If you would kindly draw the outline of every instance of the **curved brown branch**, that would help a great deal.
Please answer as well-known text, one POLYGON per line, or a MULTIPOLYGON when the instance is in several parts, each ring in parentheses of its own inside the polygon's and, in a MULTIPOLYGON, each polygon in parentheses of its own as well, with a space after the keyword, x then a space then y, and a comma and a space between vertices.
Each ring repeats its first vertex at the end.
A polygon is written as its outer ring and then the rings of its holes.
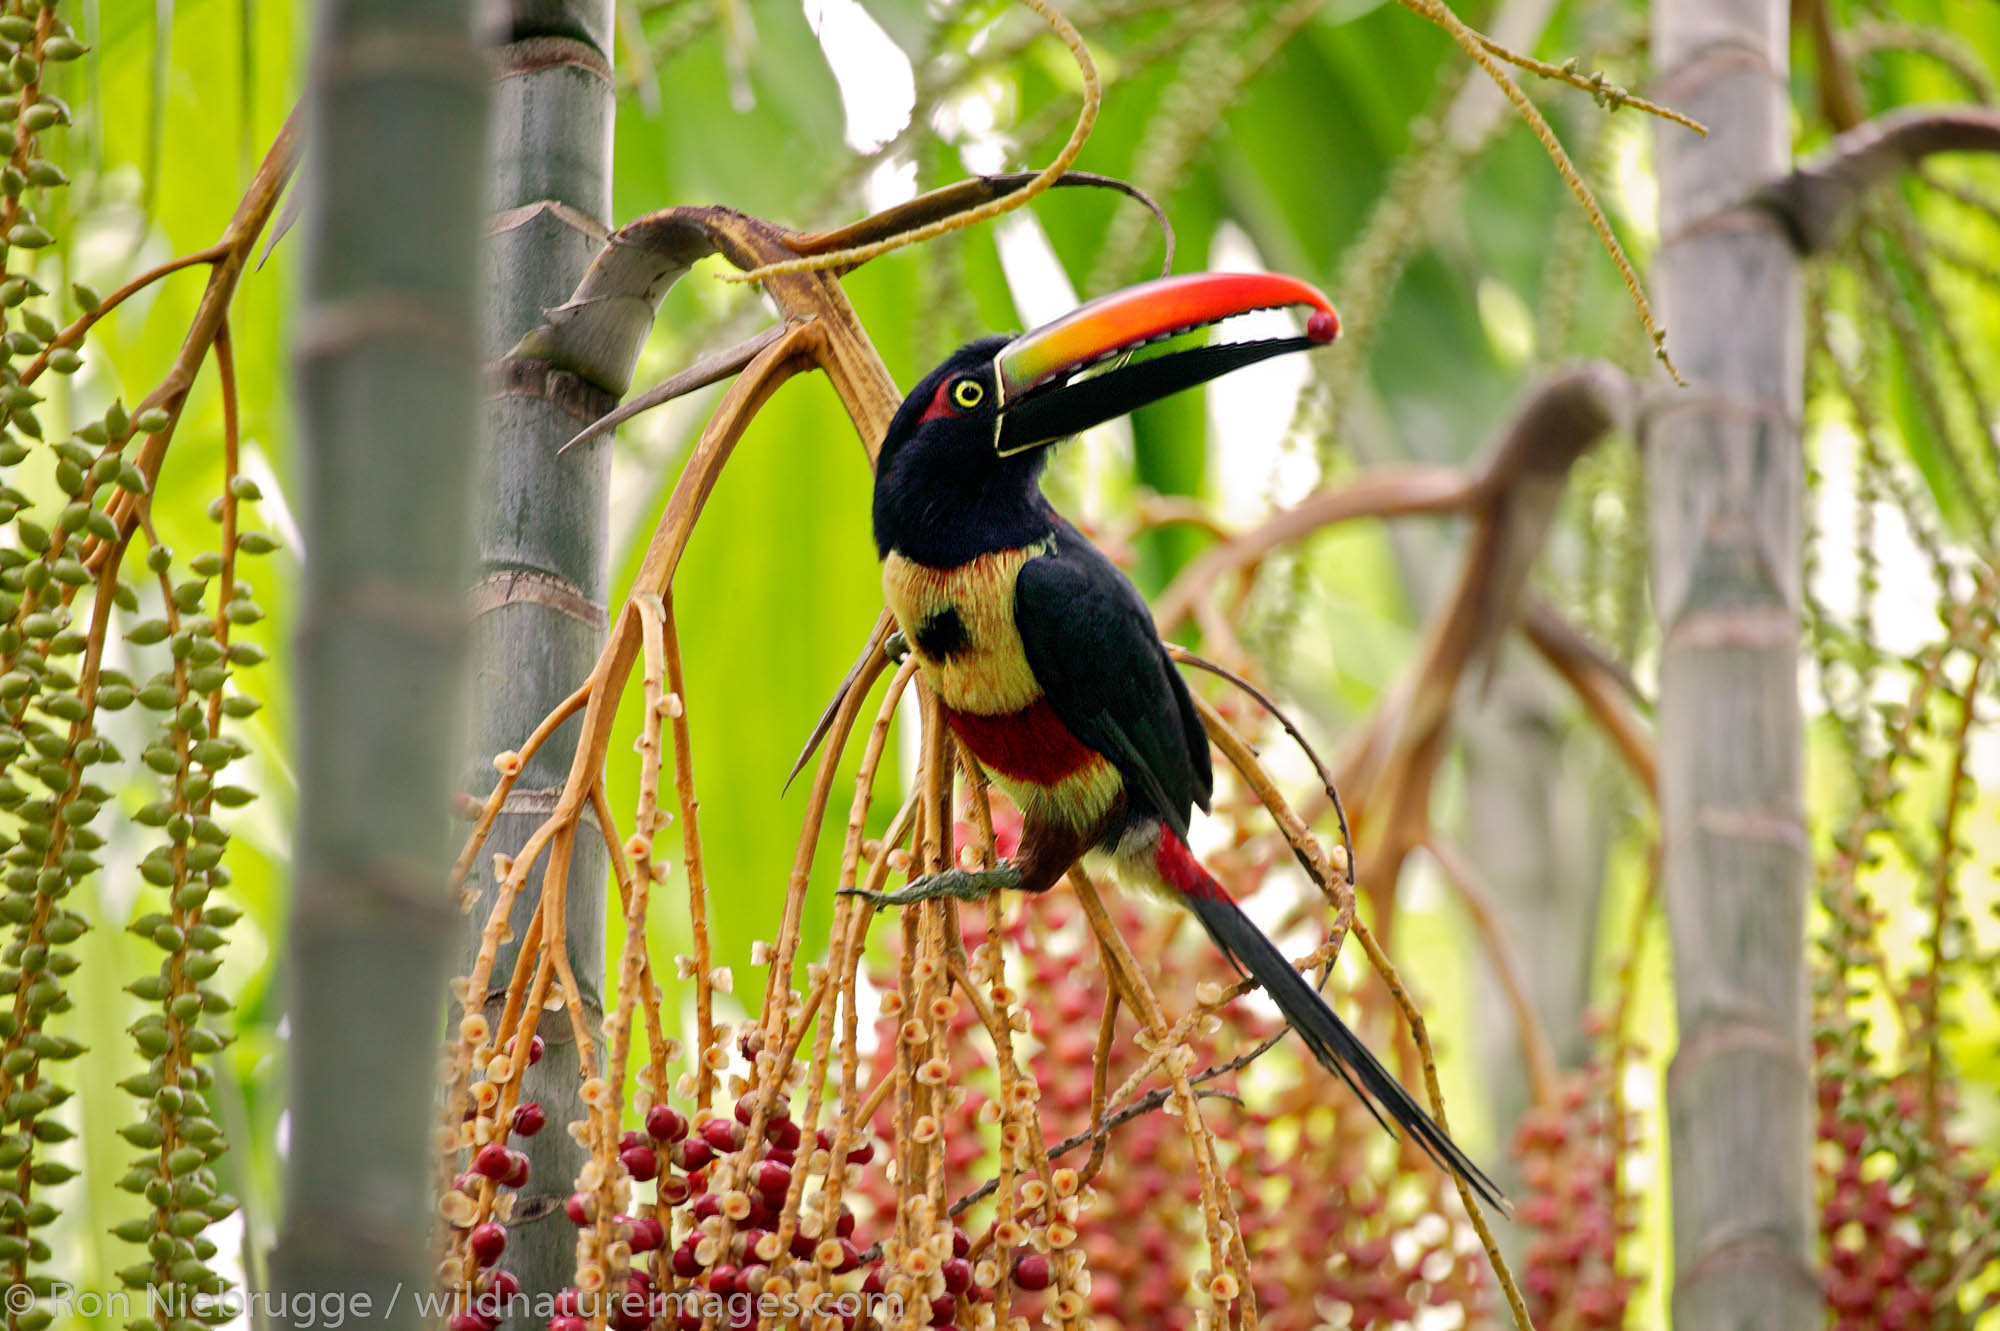
MULTIPOLYGON (((1015 193, 1035 181, 1039 172, 1014 172, 973 177, 952 183, 843 226, 797 236, 791 245, 799 254, 808 256, 865 246, 929 225, 1015 193)), ((1162 275, 1170 271, 1176 247, 1176 235, 1164 208, 1149 193, 1122 179, 1090 172, 1066 171, 1050 184, 1049 188, 1104 188, 1127 196, 1148 209, 1161 230, 1164 247, 1162 275)))
POLYGON ((1859 199, 1872 187, 1936 154, 1951 152, 2000 152, 2000 111, 1981 107, 1904 107, 1871 119, 1836 137, 1821 154, 1759 191, 1755 202, 1777 215, 1801 256, 1823 252, 1840 237, 1859 199))
POLYGON ((1183 570, 1158 601, 1154 617, 1163 634, 1180 627, 1225 575, 1260 561, 1271 552, 1326 527, 1359 518, 1383 518, 1454 513, 1468 508, 1476 494, 1476 484, 1459 468, 1431 464, 1405 464, 1372 468, 1336 489, 1324 490, 1271 517, 1259 526, 1205 552, 1183 570))

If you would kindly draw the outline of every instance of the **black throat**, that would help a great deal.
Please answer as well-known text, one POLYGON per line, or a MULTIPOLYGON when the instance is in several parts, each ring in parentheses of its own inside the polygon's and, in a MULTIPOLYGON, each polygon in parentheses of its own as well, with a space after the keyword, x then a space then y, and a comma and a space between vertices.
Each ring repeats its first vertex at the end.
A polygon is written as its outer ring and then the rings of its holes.
POLYGON ((1021 547, 1048 536, 1060 521, 1038 488, 1044 450, 970 469, 922 449, 905 449, 896 454, 877 478, 873 502, 874 533, 880 557, 894 551, 918 563, 937 568, 954 568, 987 553, 1021 547))

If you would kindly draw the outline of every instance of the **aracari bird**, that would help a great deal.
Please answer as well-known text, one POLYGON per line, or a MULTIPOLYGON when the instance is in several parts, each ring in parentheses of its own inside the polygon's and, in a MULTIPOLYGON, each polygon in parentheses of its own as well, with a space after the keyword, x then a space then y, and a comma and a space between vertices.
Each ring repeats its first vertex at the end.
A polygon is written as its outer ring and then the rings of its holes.
POLYGON ((1125 876, 1188 909, 1231 961, 1261 984, 1322 1065, 1345 1081, 1380 1120, 1392 1120, 1488 1201, 1502 1204, 1496 1187, 1414 1100, 1193 855, 1187 843, 1190 809, 1208 809, 1213 777, 1205 730, 1137 589, 1040 492, 1046 445, 1242 366, 1333 340, 1339 321, 1325 297, 1309 285, 1280 275, 1201 273, 1161 279, 1104 297, 1021 337, 984 337, 963 347, 922 380, 897 410, 878 452, 872 519, 888 607, 951 729, 1022 811, 1024 828, 1016 858, 986 871, 949 870, 873 898, 879 905, 900 905, 946 895, 976 901, 997 890, 1046 891, 1088 850, 1109 851, 1125 876), (1140 346, 1252 310, 1308 306, 1306 336, 1196 347, 1084 375, 1140 346))

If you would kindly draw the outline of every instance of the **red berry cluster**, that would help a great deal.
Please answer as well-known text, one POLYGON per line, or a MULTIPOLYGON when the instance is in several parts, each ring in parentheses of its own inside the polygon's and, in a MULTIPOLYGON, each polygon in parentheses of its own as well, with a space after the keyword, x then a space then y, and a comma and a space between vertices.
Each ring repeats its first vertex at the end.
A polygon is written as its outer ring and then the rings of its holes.
MULTIPOLYGON (((1595 1058, 1564 1080, 1554 1104, 1539 1105, 1525 1115, 1514 1140, 1524 1186, 1516 1218, 1535 1233, 1528 1246, 1520 1284, 1537 1324, 1562 1312, 1575 1325, 1587 1328, 1619 1328, 1639 1279, 1619 1269, 1619 1247, 1635 1227, 1623 1208, 1619 1163, 1633 1142, 1633 1117, 1615 1106, 1606 1061, 1595 1058)), ((1622 1062, 1615 1056, 1608 1061, 1614 1068, 1622 1062)))
MULTIPOLYGON (((1272 1057, 1292 1059, 1297 1078, 1259 1113, 1221 1099, 1206 1100, 1203 1114, 1231 1150, 1223 1181, 1238 1209, 1262 1328, 1297 1331, 1324 1324, 1327 1307, 1345 1304, 1353 1326, 1409 1321, 1420 1307, 1458 1307, 1469 1324, 1479 1324, 1491 1307, 1482 1253, 1460 1241, 1452 1184, 1425 1162, 1404 1158, 1385 1168, 1381 1130, 1359 1101, 1283 1045, 1272 1057), (1410 1180, 1423 1184, 1422 1205, 1408 1205, 1410 1180)), ((1193 1287, 1192 1254, 1205 1244, 1199 1178, 1184 1126, 1168 1114, 1153 1111, 1116 1128, 1077 1225, 1087 1278, 1080 1283, 1087 1311, 1103 1325, 1192 1329, 1207 1299, 1193 1287)), ((1002 935, 1011 961, 1024 971, 1019 986, 1044 1090, 1039 1108, 1044 1138, 1053 1144, 1089 1127, 1093 1060, 1107 985, 1093 941, 1059 902, 1047 899, 1015 913, 1002 935)), ((1225 986, 1237 978, 1203 938, 1171 914, 1125 898, 1107 896, 1115 924, 1137 953, 1149 959, 1156 988, 1184 1005, 1206 981, 1225 986)), ((973 1089, 942 1124, 949 1195, 963 1195, 990 1176, 993 1129, 981 1114, 988 1097, 973 1089)), ((1199 1067, 1220 1063, 1278 1027, 1257 1002, 1240 1000, 1189 1039, 1199 1067)), ((1021 1245, 990 1264, 1012 1278, 1012 1311, 1034 1317, 1043 1307, 1055 1277, 1049 1253, 1021 1245)), ((991 1084, 992 1066, 973 1069, 986 1045, 973 1014, 962 1010, 951 1018, 949 1036, 963 1084, 991 1084)), ((1127 1026, 1114 1042, 1107 1079, 1114 1087, 1145 1058, 1127 1026)), ((1268 864, 1221 853, 1211 864, 1238 888, 1259 880, 1268 864)), ((895 1189, 873 1175, 861 1185, 886 1226, 895 1212, 895 1189)), ((988 1206, 961 1217, 975 1235, 978 1255, 997 1243, 988 1206)), ((879 1022, 875 1074, 887 1074, 894 1058, 895 1022, 879 1022)), ((987 941, 981 911, 960 910, 968 951, 987 941)), ((1056 1163, 1081 1166, 1088 1147, 1056 1163)), ((885 970, 874 982, 893 986, 895 975, 885 970)), ((1231 1091, 1222 1081, 1203 1089, 1231 1091)))
POLYGON ((1964 1214, 1975 1214, 1978 1178, 1959 1174, 1952 1166, 1964 1164, 1962 1148, 1949 1147, 1941 1160, 1921 1142, 1922 1090, 1914 1075, 1887 1082, 1865 1070, 1843 1069, 1838 1075, 1827 1070, 1828 1043, 1822 1041, 1817 1089, 1817 1127, 1822 1237, 1826 1247, 1822 1283, 1833 1331, 1906 1331, 1960 1325, 1945 1289, 1953 1277, 1955 1243, 1928 1241, 1931 1234, 1945 1235, 1964 1214))
MULTIPOLYGON (((508 1116, 505 1133, 495 1133, 474 1153, 468 1170, 458 1175, 439 1206, 444 1217, 461 1231, 466 1265, 458 1305, 448 1319, 448 1331, 494 1331, 509 1315, 510 1307, 522 1292, 518 1277, 497 1265, 508 1243, 504 1218, 511 1213, 511 1198, 502 1203, 502 1197, 525 1186, 531 1173, 527 1153, 506 1143, 511 1139, 531 1137, 546 1127, 546 1115, 536 1102, 517 1104, 508 1116)), ((545 1041, 537 1034, 529 1046, 528 1063, 539 1062, 545 1051, 545 1041)), ((477 1102, 465 1112, 469 1122, 482 1117, 477 1102)))

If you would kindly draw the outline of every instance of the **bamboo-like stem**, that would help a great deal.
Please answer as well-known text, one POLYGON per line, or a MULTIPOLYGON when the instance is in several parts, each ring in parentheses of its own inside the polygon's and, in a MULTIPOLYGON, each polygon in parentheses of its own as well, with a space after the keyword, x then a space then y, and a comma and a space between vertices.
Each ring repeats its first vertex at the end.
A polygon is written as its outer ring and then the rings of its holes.
MULTIPOLYGON (((307 106, 280 133, 226 230, 191 327, 167 378, 143 401, 177 421, 210 347, 226 356, 226 312, 310 127, 313 185, 306 192, 303 301, 294 339, 306 486, 313 495, 295 680, 302 736, 291 921, 286 941, 291 1049, 285 1221, 270 1271, 288 1306, 372 1306, 385 1328, 417 1328, 421 1317, 406 1292, 435 1287, 432 1247, 436 1015, 442 1008, 455 919, 439 889, 448 861, 441 817, 449 807, 467 641, 460 597, 467 575, 477 437, 480 189, 477 149, 486 125, 486 76, 471 41, 473 6, 465 0, 415 7, 321 6, 307 106), (422 61, 360 55, 419 49, 422 61)), ((151 488, 170 444, 171 428, 149 435, 134 461, 151 488)), ((122 535, 146 522, 148 499, 131 494, 108 510, 122 535)), ((118 540, 96 551, 111 560, 118 540)))
POLYGON ((1809 844, 1803 817, 1803 733, 1798 684, 1802 509, 1802 281, 1790 238, 1774 214, 1746 200, 1789 168, 1791 132, 1786 0, 1676 0, 1654 8, 1652 51, 1662 90, 1713 126, 1708 139, 1663 132, 1655 142, 1660 181, 1657 286, 1692 388, 1642 412, 1639 445, 1646 462, 1653 601, 1661 635, 1658 721, 1663 888, 1671 934, 1679 1047, 1667 1074, 1668 1157, 1673 1163, 1674 1323, 1797 1331, 1822 1325, 1809 1133, 1812 1109, 1804 951, 1809 844), (1735 293, 1725 310, 1712 300, 1717 289, 1735 293))

